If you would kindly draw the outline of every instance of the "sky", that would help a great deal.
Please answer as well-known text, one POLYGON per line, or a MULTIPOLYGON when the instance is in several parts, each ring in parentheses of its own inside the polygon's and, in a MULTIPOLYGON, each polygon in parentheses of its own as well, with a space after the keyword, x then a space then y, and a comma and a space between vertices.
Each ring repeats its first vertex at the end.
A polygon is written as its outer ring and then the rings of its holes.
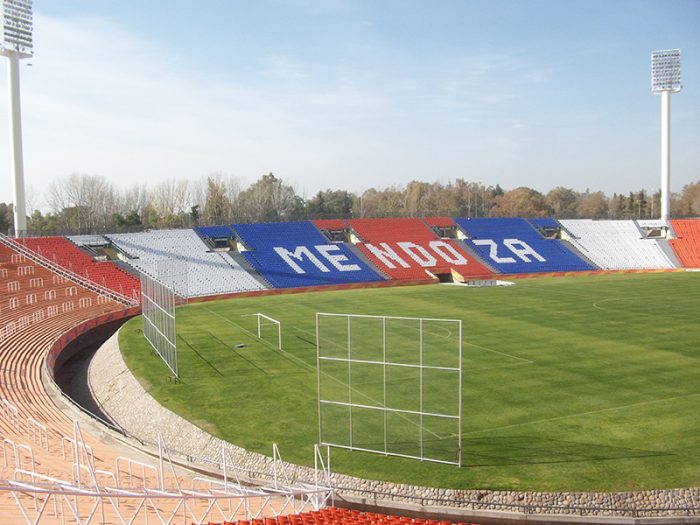
MULTIPOLYGON (((244 187, 270 171, 308 198, 323 189, 343 189, 356 192, 419 181, 448 183, 458 178, 511 189, 525 185, 545 193, 556 186, 624 193, 642 188, 655 191, 660 185, 660 97, 650 92, 650 52, 657 49, 682 48, 682 91, 672 96, 672 192, 700 179, 700 0, 255 0, 147 0, 34 0, 34 56, 20 67, 25 173, 30 208, 45 208, 47 186, 73 173, 102 175, 122 190, 139 183, 152 187, 167 179, 198 179, 215 173, 239 178, 244 187)), ((8 124, 0 125, 0 203, 13 200, 8 124)), ((0 121, 8 122, 6 65, 0 68, 0 121)))

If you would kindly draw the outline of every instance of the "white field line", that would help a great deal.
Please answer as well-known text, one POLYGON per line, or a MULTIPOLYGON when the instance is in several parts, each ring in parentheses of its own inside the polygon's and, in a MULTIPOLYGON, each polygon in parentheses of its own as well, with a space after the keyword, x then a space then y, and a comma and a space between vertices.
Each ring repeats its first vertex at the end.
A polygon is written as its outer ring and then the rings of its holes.
POLYGON ((496 430, 500 430, 525 426, 536 424, 581 417, 602 413, 628 409, 648 405, 661 403, 681 399, 700 396, 700 393, 689 394, 660 399, 646 401, 602 409, 555 417, 508 425, 484 429, 463 433, 462 436, 472 435, 490 432, 496 430))
POLYGON ((503 352, 497 351, 493 349, 480 345, 466 341, 463 341, 463 345, 464 344, 490 352, 511 358, 522 362, 528 364, 533 364, 534 361, 524 358, 516 356, 503 352))

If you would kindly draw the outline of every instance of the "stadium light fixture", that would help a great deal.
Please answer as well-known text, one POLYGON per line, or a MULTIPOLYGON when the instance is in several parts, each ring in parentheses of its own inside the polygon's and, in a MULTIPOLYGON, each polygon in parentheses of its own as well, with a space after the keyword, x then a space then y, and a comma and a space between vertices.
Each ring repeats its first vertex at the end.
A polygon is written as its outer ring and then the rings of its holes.
POLYGON ((651 51, 651 85, 652 93, 661 95, 661 206, 660 219, 668 221, 670 217, 670 94, 681 91, 680 63, 681 49, 675 49, 651 51))
POLYGON ((13 180, 14 222, 15 236, 19 237, 26 232, 26 209, 25 198, 20 99, 19 72, 19 60, 33 56, 33 46, 32 35, 33 29, 32 0, 0 0, 0 53, 8 58, 10 121, 10 131, 13 180))

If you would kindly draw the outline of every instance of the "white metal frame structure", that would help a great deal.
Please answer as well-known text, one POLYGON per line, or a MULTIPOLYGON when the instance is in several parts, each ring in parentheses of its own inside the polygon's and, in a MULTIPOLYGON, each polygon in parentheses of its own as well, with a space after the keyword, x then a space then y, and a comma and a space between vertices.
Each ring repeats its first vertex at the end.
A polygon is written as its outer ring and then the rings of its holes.
POLYGON ((667 50, 659 50, 651 52, 651 87, 653 94, 661 94, 661 206, 660 219, 668 221, 670 217, 670 182, 671 160, 670 125, 671 114, 670 95, 681 90, 681 70, 680 65, 681 49, 669 49, 667 50))
MULTIPOLYGON (((320 509, 326 506, 332 495, 329 470, 315 471, 315 484, 291 480, 283 470, 279 476, 276 467, 273 482, 266 486, 245 486, 238 477, 237 466, 230 460, 230 451, 222 444, 221 456, 222 478, 216 479, 197 476, 187 480, 177 473, 169 451, 159 435, 157 464, 150 464, 123 457, 116 458, 113 469, 96 469, 92 448, 86 442, 78 422, 74 420, 72 437, 61 436, 61 447, 64 460, 72 464, 70 480, 49 476, 38 472, 33 460, 27 465, 21 458, 33 458, 32 447, 4 439, 5 465, 14 464, 12 479, 0 479, 0 494, 8 493, 12 496, 25 523, 32 524, 44 522, 90 524, 123 523, 152 523, 168 525, 174 522, 199 523, 245 520, 320 509)), ((281 461, 278 449, 274 447, 275 457, 281 461)), ((7 420, 6 412, 1 412, 0 417, 7 420)), ((3 406, 12 404, 2 399, 3 406)), ((315 455, 320 457, 320 451, 316 448, 315 455)))
POLYGON ((453 319, 418 318, 328 313, 316 312, 317 368, 317 389, 319 444, 326 446, 461 466, 462 442, 462 321, 453 319), (456 338, 455 350, 457 366, 442 365, 430 360, 431 350, 430 343, 424 343, 424 330, 436 324, 455 326, 456 338), (386 380, 389 369, 417 370, 418 381, 412 387, 418 392, 419 406, 416 410, 389 406, 388 399, 393 397, 391 383, 386 380), (393 360, 391 345, 387 340, 387 325, 393 321, 415 323, 417 332, 412 339, 417 340, 418 354, 412 362, 393 360), (454 374, 455 388, 448 391, 457 397, 455 412, 428 411, 424 406, 425 393, 433 386, 430 375, 436 372, 454 374), (431 432, 424 427, 424 421, 430 418, 455 421, 453 431, 449 437, 455 439, 456 443, 453 459, 438 457, 425 448, 427 434, 431 432), (389 434, 393 431, 387 419, 389 415, 408 420, 417 420, 417 440, 419 447, 419 454, 404 453, 391 450, 389 434), (353 422, 353 411, 380 412, 383 416, 383 436, 377 436, 377 443, 382 442, 382 447, 370 447, 356 444, 352 438, 359 424, 353 422), (357 357, 358 349, 354 349, 351 320, 373 320, 381 323, 381 340, 373 343, 376 358, 357 357), (383 381, 381 399, 372 399, 370 403, 357 402, 354 398, 367 398, 361 391, 353 386, 353 366, 363 367, 364 371, 370 371, 369 367, 379 369, 383 381), (326 423, 323 413, 326 407, 348 408, 347 439, 343 442, 333 441, 324 430, 326 423), (347 319, 346 341, 339 341, 335 338, 327 338, 321 325, 324 318, 347 319), (331 399, 324 395, 323 383, 342 383, 341 387, 347 388, 347 400, 331 399), (347 366, 347 378, 342 380, 327 371, 329 366, 347 366))
POLYGON ((173 289, 143 271, 140 276, 141 284, 141 296, 143 327, 143 334, 145 338, 173 373, 175 377, 179 378, 177 359, 176 318, 175 310, 176 302, 176 295, 173 289))
POLYGON ((1 0, 0 19, 0 53, 8 58, 9 101, 11 153, 13 177, 13 204, 15 237, 19 237, 26 232, 26 212, 24 178, 20 94, 19 71, 19 60, 33 56, 32 29, 33 31, 32 0, 1 0))
POLYGON ((262 339, 262 319, 263 319, 277 326, 277 338, 278 340, 277 349, 281 351, 282 349, 281 329, 281 325, 280 321, 279 321, 259 312, 256 313, 257 323, 257 335, 259 339, 262 339))

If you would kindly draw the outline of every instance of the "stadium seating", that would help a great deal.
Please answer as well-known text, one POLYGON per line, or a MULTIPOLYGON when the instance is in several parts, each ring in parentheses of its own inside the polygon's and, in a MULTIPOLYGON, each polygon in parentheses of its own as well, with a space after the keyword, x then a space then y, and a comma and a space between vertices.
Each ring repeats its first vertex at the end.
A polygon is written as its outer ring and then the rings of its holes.
POLYGON ((197 227, 194 229, 202 238, 207 239, 228 238, 232 238, 234 235, 232 230, 226 225, 218 225, 216 226, 205 226, 197 227))
POLYGON ((661 269, 674 268, 673 264, 665 254, 655 239, 643 238, 642 234, 634 222, 630 220, 609 220, 571 219, 567 220, 563 219, 559 221, 570 235, 570 242, 590 260, 602 269, 611 270, 642 269, 661 269))
MULTIPOLYGON (((107 440, 103 431, 96 435, 90 434, 91 423, 82 429, 57 406, 56 399, 45 390, 47 370, 50 374, 56 357, 52 350, 57 342, 67 342, 90 326, 131 315, 136 312, 113 300, 81 286, 46 268, 14 249, 14 243, 0 239, 0 372, 0 434, 2 438, 3 460, 0 464, 0 522, 8 523, 163 523, 163 516, 173 515, 182 505, 182 498, 177 499, 180 488, 187 490, 187 504, 194 516, 214 516, 212 499, 192 498, 193 494, 213 493, 199 483, 196 473, 166 469, 159 472, 152 457, 137 456, 122 445, 116 447, 107 440), (169 501, 158 500, 158 511, 148 508, 153 494, 155 486, 169 490, 169 501), (107 492, 106 487, 118 487, 96 514, 96 501, 90 494, 107 492), (39 493, 34 493, 32 488, 40 485, 39 493)), ((256 497, 246 497, 245 508, 259 508, 267 503, 256 497)), ((227 503, 226 515, 233 515, 236 508, 227 503)), ((234 497, 236 503, 242 504, 239 491, 234 497)), ((222 491, 217 490, 216 497, 221 499, 222 491)))
POLYGON ((291 222, 289 223, 243 224, 233 224, 232 227, 248 249, 242 253, 258 272, 274 287, 281 288, 329 285, 379 281, 384 279, 355 254, 345 244, 329 242, 311 222, 291 222))
POLYGON ((561 226, 557 220, 553 218, 531 218, 526 220, 536 228, 560 228, 561 226))
POLYGON ((430 227, 447 228, 453 227, 456 225, 452 218, 448 217, 427 217, 422 220, 430 227))
MULTIPOLYGON (((64 237, 37 237, 19 239, 15 241, 59 265, 103 287, 108 288, 125 296, 136 298, 140 297, 140 283, 138 279, 120 268, 114 262, 108 261, 97 262, 72 242, 64 237)), ((93 236, 92 243, 105 243, 104 238, 97 236, 93 236)), ((78 239, 83 244, 90 244, 90 239, 78 239)))
MULTIPOLYGON (((467 244, 472 248, 486 261, 499 272, 509 274, 579 271, 591 270, 592 266, 573 253, 560 240, 544 238, 527 220, 519 218, 458 218, 454 220, 467 235, 467 244)), ((552 224, 548 221, 542 224, 552 224)))
POLYGON ((486 276, 493 273, 459 246, 453 239, 440 239, 421 219, 411 218, 395 218, 393 219, 352 219, 347 221, 347 225, 360 237, 358 246, 371 262, 392 279, 406 280, 419 279, 431 279, 428 271, 435 273, 443 273, 454 270, 464 277, 486 276))
POLYGON ((677 239, 668 240, 672 247, 683 267, 688 268, 700 268, 700 219, 672 219, 670 222, 677 239))
POLYGON ((341 219, 320 219, 313 222, 319 230, 343 230, 347 226, 345 221, 341 219))
POLYGON ((272 518, 261 518, 249 520, 240 520, 236 522, 225 522, 221 525, 345 525, 454 525, 476 525, 475 523, 455 522, 444 520, 425 519, 383 514, 372 512, 331 507, 327 507, 316 511, 310 511, 297 514, 283 515, 272 518))
POLYGON ((114 234, 107 236, 117 248, 125 254, 127 262, 139 270, 146 272, 162 280, 174 288, 177 294, 183 297, 193 297, 258 290, 263 289, 263 285, 239 265, 226 253, 208 252, 206 246, 194 231, 190 229, 181 230, 162 230, 125 234, 114 234))

